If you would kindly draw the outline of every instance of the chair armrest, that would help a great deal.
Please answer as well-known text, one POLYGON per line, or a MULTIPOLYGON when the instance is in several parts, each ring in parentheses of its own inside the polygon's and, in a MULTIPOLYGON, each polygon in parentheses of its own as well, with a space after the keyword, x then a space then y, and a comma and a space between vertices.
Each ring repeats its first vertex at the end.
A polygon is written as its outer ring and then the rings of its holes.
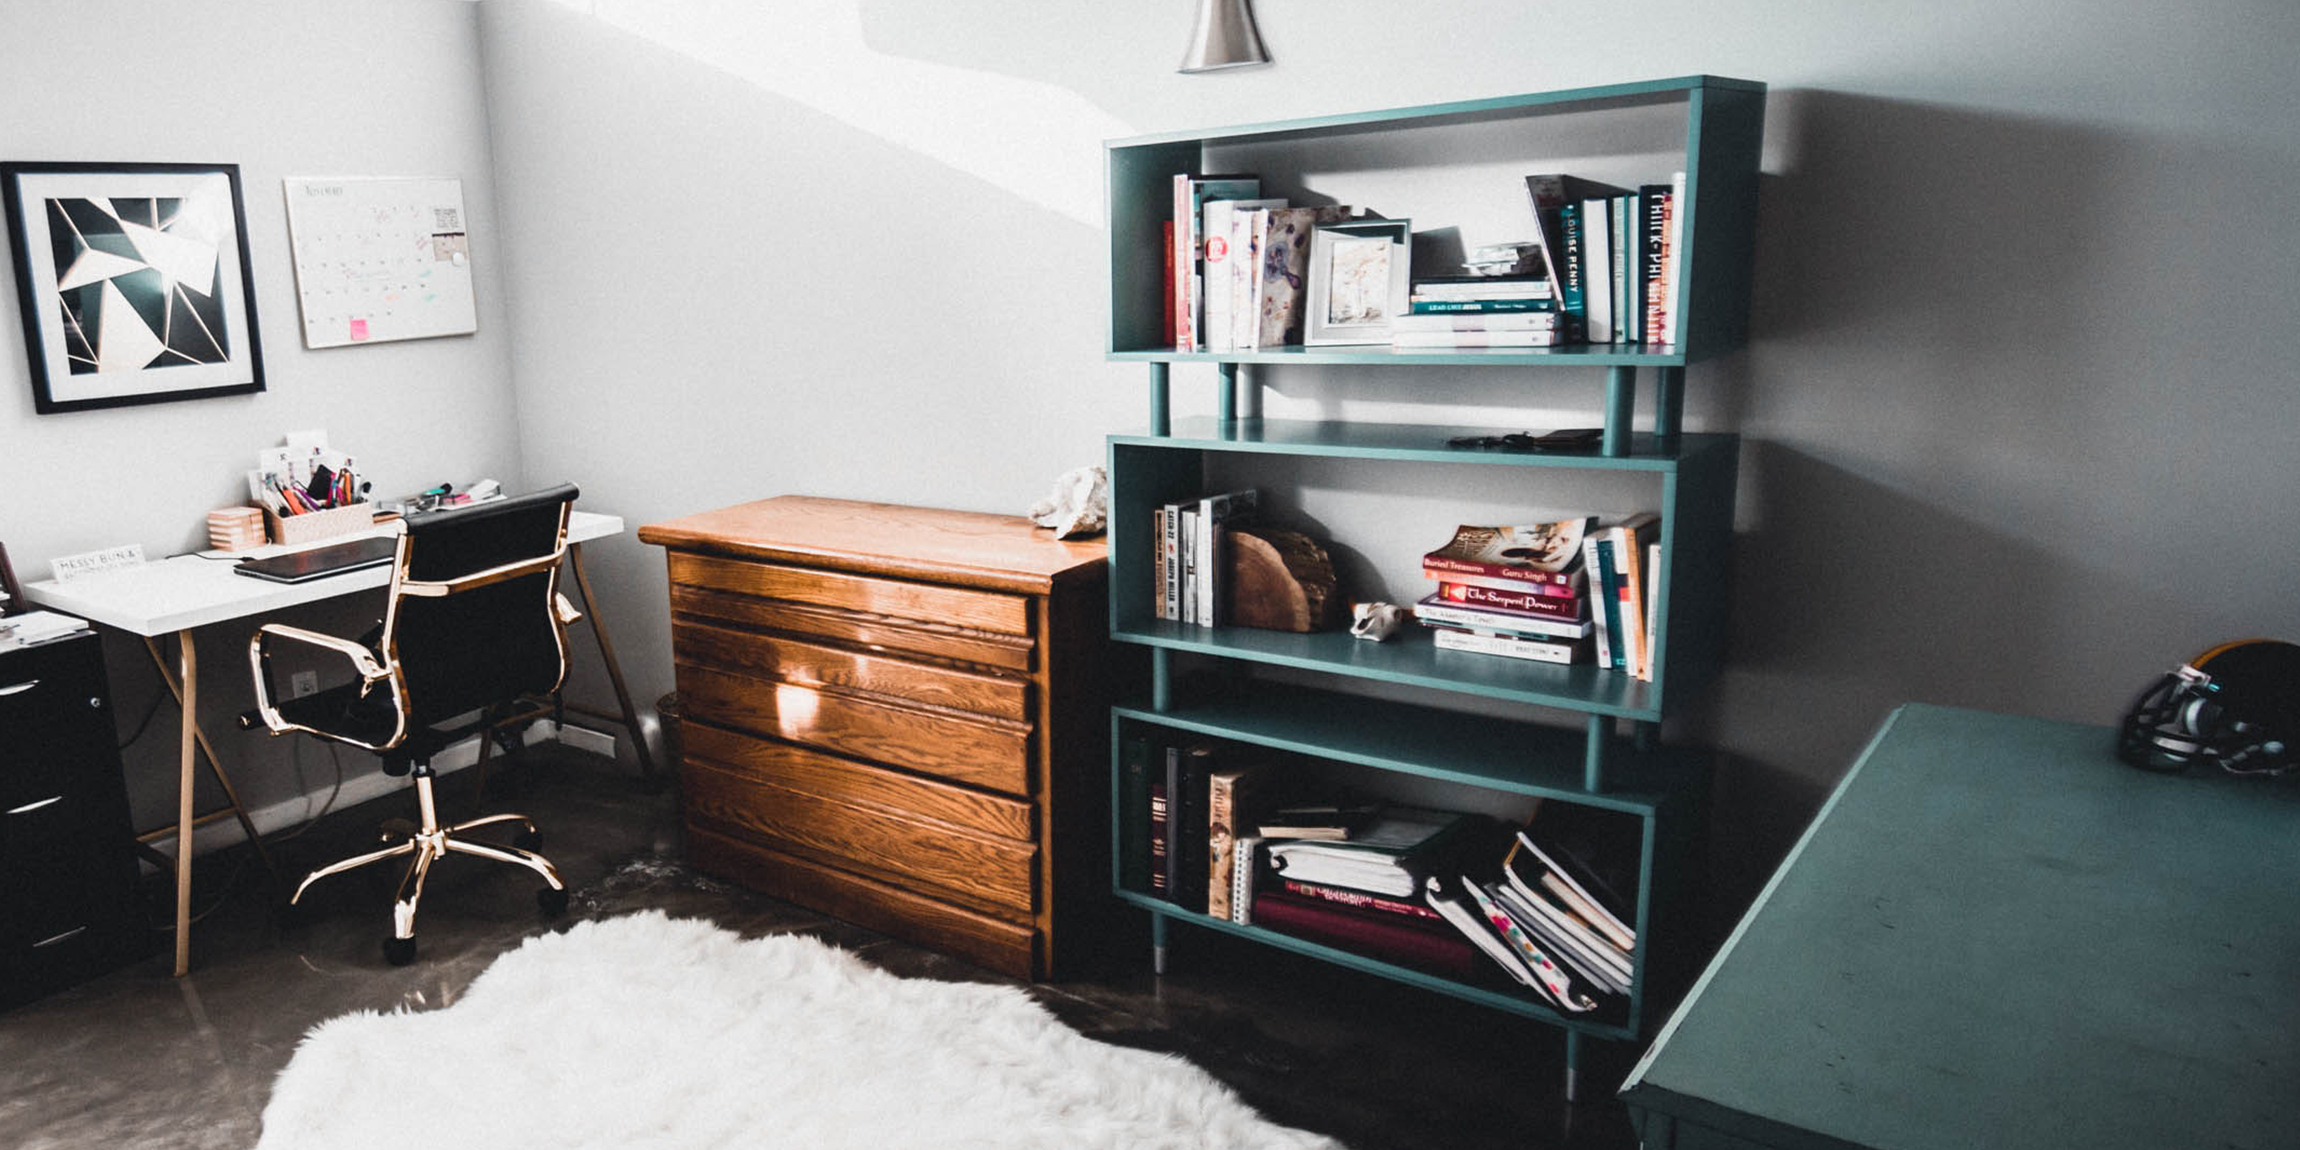
MULTIPOLYGON (((276 735, 301 728, 285 720, 273 701, 275 695, 269 665, 269 640, 277 637, 336 652, 351 661, 360 676, 363 697, 377 682, 391 679, 392 671, 378 662, 370 650, 354 641, 283 624, 262 624, 250 639, 249 657, 257 704, 256 713, 264 727, 276 735)), ((242 727, 253 727, 244 715, 242 727)))
POLYGON ((273 635, 336 651, 351 660, 365 682, 370 683, 389 676, 389 671, 376 661, 371 650, 352 640, 282 624, 264 624, 259 627, 256 642, 260 644, 265 636, 273 635))

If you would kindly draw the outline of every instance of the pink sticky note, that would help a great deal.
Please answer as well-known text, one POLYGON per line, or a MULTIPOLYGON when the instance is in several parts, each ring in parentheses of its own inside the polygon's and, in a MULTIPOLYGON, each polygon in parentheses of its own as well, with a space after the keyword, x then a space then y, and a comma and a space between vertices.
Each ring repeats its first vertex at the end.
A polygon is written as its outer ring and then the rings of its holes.
POLYGON ((365 341, 369 336, 367 320, 363 319, 351 319, 349 323, 349 336, 352 341, 365 341))

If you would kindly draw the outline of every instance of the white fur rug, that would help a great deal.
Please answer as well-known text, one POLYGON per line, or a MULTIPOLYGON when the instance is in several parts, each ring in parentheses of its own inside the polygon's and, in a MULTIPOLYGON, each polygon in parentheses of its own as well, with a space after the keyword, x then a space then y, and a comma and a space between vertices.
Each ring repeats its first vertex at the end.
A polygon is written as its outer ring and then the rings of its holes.
POLYGON ((1094 1042, 1069 1029, 1017 988, 898 978, 808 936, 772 936, 748 941, 708 923, 650 911, 534 938, 499 959, 450 1007, 418 1013, 354 1013, 315 1026, 276 1081, 258 1150, 345 1150, 435 1144, 509 1150, 720 1150, 743 1147, 1031 1147, 1064 1148, 1331 1147, 1330 1140, 1267 1123, 1213 1078, 1178 1058, 1094 1042))

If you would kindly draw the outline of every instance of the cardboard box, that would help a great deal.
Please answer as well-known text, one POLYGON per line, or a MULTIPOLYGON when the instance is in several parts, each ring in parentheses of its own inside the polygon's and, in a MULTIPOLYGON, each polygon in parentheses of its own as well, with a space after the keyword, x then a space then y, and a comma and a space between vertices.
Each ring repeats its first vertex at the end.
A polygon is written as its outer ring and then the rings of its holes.
POLYGON ((361 533, 373 528, 375 520, 373 506, 364 502, 342 507, 282 517, 267 507, 264 512, 272 542, 285 545, 305 544, 335 537, 361 533))

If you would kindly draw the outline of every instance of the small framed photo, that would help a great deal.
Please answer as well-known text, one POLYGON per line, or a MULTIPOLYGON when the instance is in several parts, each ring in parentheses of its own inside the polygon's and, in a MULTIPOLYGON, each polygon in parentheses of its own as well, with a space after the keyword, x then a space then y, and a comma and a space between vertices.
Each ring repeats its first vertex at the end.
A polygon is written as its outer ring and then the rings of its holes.
POLYGON ((1305 345, 1388 344, 1393 320, 1408 311, 1411 221, 1399 220, 1356 220, 1319 225, 1311 235, 1305 345))
POLYGON ((239 173, 236 165, 0 162, 0 179, 37 412, 43 414, 264 391, 239 173))

